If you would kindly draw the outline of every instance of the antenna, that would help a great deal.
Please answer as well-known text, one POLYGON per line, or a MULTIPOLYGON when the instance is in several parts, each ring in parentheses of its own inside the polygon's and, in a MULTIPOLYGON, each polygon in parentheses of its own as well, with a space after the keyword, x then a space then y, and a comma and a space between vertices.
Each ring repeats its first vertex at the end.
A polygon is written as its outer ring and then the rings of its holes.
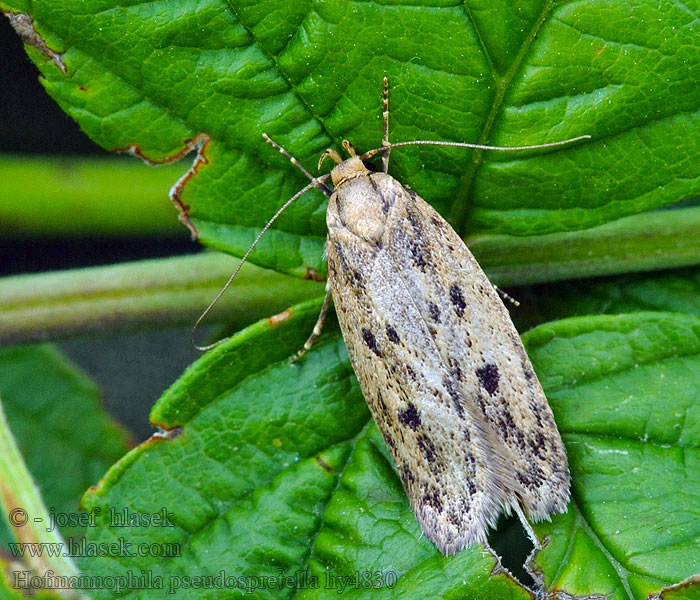
POLYGON ((365 160, 371 158, 390 149, 406 146, 425 145, 455 147, 486 150, 503 151, 519 151, 539 149, 557 147, 572 144, 579 141, 591 139, 591 135, 584 135, 565 140, 543 144, 522 146, 506 147, 467 143, 444 141, 417 140, 393 143, 365 152, 360 159, 365 160))
MULTIPOLYGON (((201 351, 205 351, 215 347, 224 342, 230 338, 223 338, 209 345, 199 345, 195 342, 194 337, 196 330, 201 323, 207 316, 232 283, 251 253, 271 226, 285 210, 301 196, 314 187, 326 193, 328 189, 325 183, 329 178, 331 174, 327 174, 319 178, 315 178, 291 157, 293 163, 302 168, 302 171, 309 175, 312 181, 283 204, 283 205, 266 224, 246 252, 238 265, 232 274, 216 296, 199 317, 192 328, 190 339, 194 347, 201 351)), ((264 134, 265 139, 282 151, 281 147, 273 143, 271 139, 264 134)))

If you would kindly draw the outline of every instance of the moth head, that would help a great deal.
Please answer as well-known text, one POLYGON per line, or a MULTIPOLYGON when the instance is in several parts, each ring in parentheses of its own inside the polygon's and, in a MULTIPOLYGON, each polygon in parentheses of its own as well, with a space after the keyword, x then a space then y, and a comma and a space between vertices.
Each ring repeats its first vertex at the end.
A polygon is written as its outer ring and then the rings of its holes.
POLYGON ((326 158, 331 158, 337 165, 331 172, 331 177, 333 184, 336 189, 348 180, 358 177, 368 175, 370 172, 366 167, 361 158, 357 153, 353 145, 348 141, 344 139, 343 144, 344 149, 348 152, 349 158, 344 161, 335 149, 329 149, 324 152, 320 158, 318 167, 320 168, 326 158))

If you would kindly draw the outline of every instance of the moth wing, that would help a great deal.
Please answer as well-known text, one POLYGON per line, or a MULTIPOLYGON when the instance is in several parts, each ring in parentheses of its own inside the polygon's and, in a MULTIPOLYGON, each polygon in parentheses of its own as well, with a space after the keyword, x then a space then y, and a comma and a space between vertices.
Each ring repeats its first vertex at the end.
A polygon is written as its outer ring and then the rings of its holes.
POLYGON ((428 204, 386 174, 374 174, 362 197, 382 203, 387 214, 380 243, 370 243, 347 230, 329 211, 328 265, 329 281, 349 354, 370 409, 390 449, 410 501, 423 530, 445 555, 486 539, 486 526, 495 524, 499 513, 521 503, 534 519, 564 508, 568 495, 568 472, 565 455, 550 411, 504 305, 460 238, 428 204))
POLYGON ((402 188, 412 201, 397 202, 395 210, 386 228, 387 239, 384 245, 392 263, 409 287, 408 292, 426 321, 439 350, 443 362, 450 369, 460 396, 475 407, 480 421, 498 441, 499 451, 493 459, 506 461, 492 466, 498 471, 500 483, 508 488, 508 505, 520 504, 531 518, 539 520, 564 510, 569 498, 569 474, 565 450, 544 393, 508 312, 497 292, 460 237, 432 207, 416 194, 392 179, 393 185, 402 188), (435 318, 435 304, 441 307, 439 318, 435 318))
POLYGON ((427 329, 410 325, 410 321, 420 324, 420 315, 403 294, 403 286, 384 251, 369 257, 355 248, 329 240, 328 255, 329 273, 362 274, 362 279, 338 285, 331 279, 336 309, 351 360, 368 405, 393 457, 397 470, 422 529, 444 554, 454 553, 477 541, 485 541, 485 525, 496 518, 500 504, 489 489, 498 494, 499 487, 495 481, 479 481, 490 476, 485 464, 486 453, 474 453, 472 440, 478 438, 475 421, 460 422, 445 383, 449 379, 427 329))

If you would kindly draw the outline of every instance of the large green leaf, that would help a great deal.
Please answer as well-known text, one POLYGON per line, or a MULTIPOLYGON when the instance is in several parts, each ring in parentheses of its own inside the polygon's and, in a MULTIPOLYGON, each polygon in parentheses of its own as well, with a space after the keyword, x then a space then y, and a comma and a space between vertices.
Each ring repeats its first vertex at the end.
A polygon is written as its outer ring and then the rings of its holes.
MULTIPOLYGON (((132 151, 155 162, 167 161, 198 145, 201 155, 178 197, 202 242, 240 255, 276 208, 302 185, 304 179, 260 138, 267 131, 311 167, 323 149, 347 136, 362 150, 380 145, 381 77, 388 75, 392 83, 392 139, 441 139, 510 145, 546 142, 589 133, 593 140, 573 147, 515 155, 429 148, 395 150, 391 172, 429 199, 464 234, 494 232, 521 235, 585 228, 683 199, 700 191, 697 131, 700 67, 700 49, 697 44, 696 3, 650 2, 452 2, 394 3, 285 1, 115 2, 111 0, 1 0, 0 5, 22 27, 30 54, 42 71, 46 89, 92 138, 108 149, 132 151)), ((313 191, 280 219, 253 258, 260 264, 291 272, 314 275, 322 270, 325 200, 313 191)))
POLYGON ((539 558, 551 585, 562 590, 572 586, 580 593, 607 593, 613 598, 641 597, 700 572, 698 541, 700 534, 700 387, 692 374, 700 371, 700 319, 691 316, 643 312, 629 315, 574 318, 539 327, 525 335, 526 346, 541 379, 566 444, 572 472, 573 499, 569 513, 540 528, 553 536, 553 542, 539 558))
MULTIPOLYGON (((110 470, 98 489, 84 497, 85 507, 153 513, 166 509, 171 515, 172 527, 110 528, 106 518, 88 533, 90 543, 125 541, 180 549, 169 557, 101 557, 81 564, 86 573, 118 576, 130 569, 152 572, 166 588, 186 584, 188 576, 227 574, 246 578, 228 585, 261 585, 259 577, 284 574, 302 582, 316 576, 318 587, 298 590, 302 597, 337 596, 340 577, 357 577, 349 595, 368 596, 361 577, 383 584, 386 597, 519 597, 524 591, 505 574, 489 577, 496 563, 478 546, 446 559, 421 534, 382 439, 369 416, 336 328, 330 326, 325 339, 295 365, 287 357, 300 346, 314 321, 318 302, 297 306, 281 318, 258 323, 197 361, 155 406, 151 418, 170 432, 137 448, 110 470)), ((571 462, 573 499, 568 513, 537 529, 552 538, 538 562, 548 587, 572 594, 611 593, 617 598, 641 598, 700 571, 696 549, 700 528, 700 396, 687 375, 700 369, 700 319, 666 312, 569 319, 534 329, 525 339, 564 436, 571 462)), ((257 589, 258 597, 291 597, 296 584, 288 583, 281 589, 257 589)), ((181 597, 206 597, 211 590, 189 588, 181 597)), ((149 597, 167 597, 166 590, 150 590, 149 597)), ((239 588, 225 597, 244 596, 239 588)), ((126 597, 141 597, 134 589, 126 597)))
MULTIPOLYGON (((391 172, 431 201, 465 235, 491 233, 523 236, 591 227, 698 194, 697 84, 700 61, 693 3, 537 2, 409 5, 355 2, 138 2, 0 0, 24 33, 30 55, 43 71, 46 88, 94 139, 109 149, 127 149, 155 162, 169 161, 197 145, 200 156, 177 197, 202 242, 240 255, 273 211, 305 182, 259 135, 266 130, 312 168, 321 150, 347 136, 362 150, 380 144, 380 80, 387 74, 392 82, 392 139, 426 138, 513 144, 545 142, 588 133, 592 141, 556 151, 511 155, 428 148, 395 150, 391 172)), ((148 573, 163 585, 149 591, 137 580, 127 597, 162 597, 176 583, 181 597, 210 597, 216 582, 184 578, 222 573, 246 578, 235 585, 259 586, 264 575, 318 576, 319 587, 299 590, 299 596, 337 596, 338 577, 348 575, 346 595, 397 597, 523 597, 523 589, 501 572, 490 578, 495 561, 476 548, 445 560, 420 534, 378 432, 370 420, 336 329, 298 365, 286 364, 311 329, 318 306, 298 306, 284 317, 255 325, 193 365, 155 407, 151 418, 168 430, 126 456, 85 499, 86 508, 101 507, 103 519, 89 534, 89 542, 131 542, 129 549, 81 561, 86 573, 101 576, 148 573), (109 511, 124 507, 139 514, 170 512, 171 526, 108 527, 109 511), (382 590, 363 590, 365 572, 382 590)), ((538 530, 552 537, 538 561, 548 591, 568 594, 607 593, 627 599, 655 592, 670 597, 699 595, 695 582, 672 587, 698 571, 698 395, 694 375, 700 366, 697 317, 642 313, 565 321, 537 329, 526 338, 568 447, 574 484, 571 510, 538 530)), ((280 219, 253 258, 260 264, 313 277, 322 271, 325 200, 312 192, 280 219)), ((274 589, 268 580, 258 597, 294 596, 294 584, 274 589)), ((95 597, 111 597, 113 588, 96 586, 95 597)), ((243 596, 242 588, 217 596, 243 596)))

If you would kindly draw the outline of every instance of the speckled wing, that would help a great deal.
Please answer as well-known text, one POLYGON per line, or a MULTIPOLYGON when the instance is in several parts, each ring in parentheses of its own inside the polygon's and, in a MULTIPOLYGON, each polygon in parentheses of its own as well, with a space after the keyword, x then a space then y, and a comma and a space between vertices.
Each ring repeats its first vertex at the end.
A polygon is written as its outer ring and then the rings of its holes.
POLYGON ((413 509, 424 532, 445 555, 455 553, 477 541, 485 542, 487 526, 494 526, 499 514, 520 505, 535 521, 564 510, 569 497, 569 474, 564 448, 547 401, 520 340, 501 299, 459 236, 429 204, 387 174, 376 173, 344 182, 330 199, 327 219, 329 282, 348 352, 369 407, 389 447, 413 509))

